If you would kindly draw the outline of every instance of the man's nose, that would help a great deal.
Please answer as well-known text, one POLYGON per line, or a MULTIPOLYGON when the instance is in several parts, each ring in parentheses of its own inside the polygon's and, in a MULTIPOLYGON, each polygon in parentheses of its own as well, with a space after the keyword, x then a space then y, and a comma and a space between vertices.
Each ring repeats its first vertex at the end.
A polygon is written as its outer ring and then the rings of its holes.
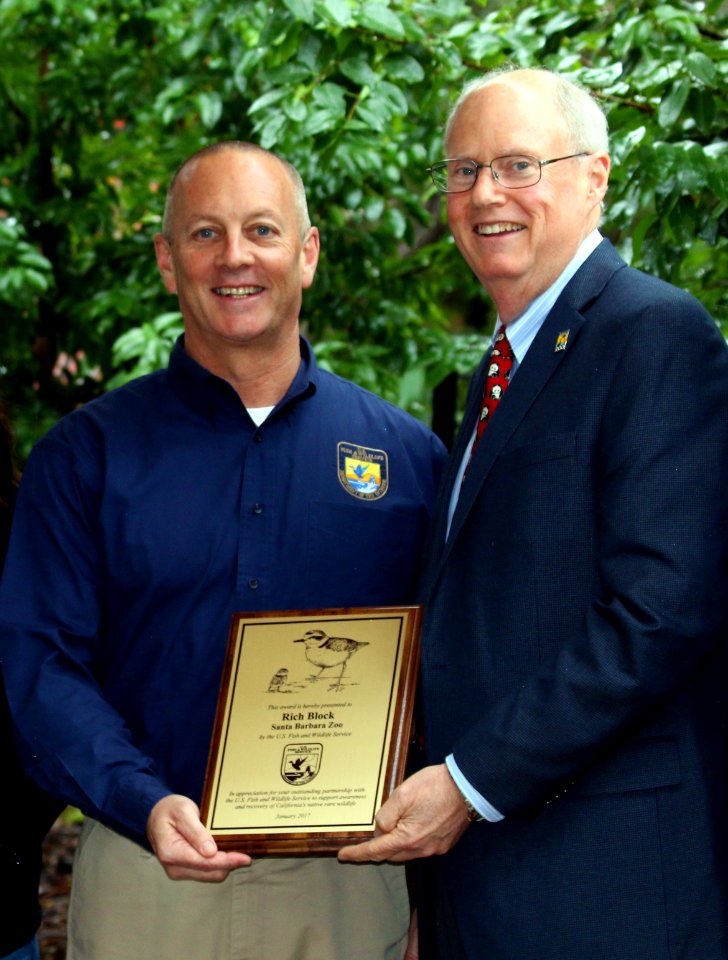
POLYGON ((477 179, 471 191, 472 195, 472 201, 475 203, 491 203, 504 198, 505 190, 502 186, 493 176, 490 167, 485 166, 480 168, 477 179))
POLYGON ((254 259, 254 255, 252 245, 247 238, 240 234, 234 233, 229 233, 221 250, 220 262, 222 266, 232 269, 242 266, 250 265, 254 259))

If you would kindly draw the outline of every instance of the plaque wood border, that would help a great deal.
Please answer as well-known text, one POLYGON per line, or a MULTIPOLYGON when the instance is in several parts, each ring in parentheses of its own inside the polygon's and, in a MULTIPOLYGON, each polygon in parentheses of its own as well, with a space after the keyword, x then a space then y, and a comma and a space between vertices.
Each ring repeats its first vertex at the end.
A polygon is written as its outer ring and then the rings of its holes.
POLYGON ((346 845, 372 837, 376 811, 403 779, 412 732, 423 606, 406 605, 256 613, 236 613, 232 615, 201 804, 201 818, 221 849, 234 849, 255 855, 306 855, 333 854, 346 845), (306 638, 306 633, 321 632, 323 646, 329 638, 326 627, 358 646, 337 675, 338 663, 319 668, 320 673, 296 685, 273 653, 275 642, 266 642, 261 627, 284 631, 304 644, 295 651, 302 668, 318 664, 319 636, 306 638), (339 756, 337 786, 326 788, 327 779, 322 774, 319 787, 310 787, 326 769, 324 758, 339 756), (355 704, 360 688, 375 690, 373 711, 355 704), (347 770, 348 758, 357 756, 360 749, 369 760, 347 770), (275 760, 279 777, 272 791, 269 753, 275 760), (267 697, 261 698, 262 676, 268 684, 267 697), (352 634, 368 638, 360 644, 347 638, 352 634), (301 774, 298 782, 288 782, 283 778, 301 774), (359 713, 359 720, 348 721, 346 715, 359 713), (312 817, 320 821, 311 827, 304 822, 312 817), (289 723, 273 722, 284 716, 289 723))

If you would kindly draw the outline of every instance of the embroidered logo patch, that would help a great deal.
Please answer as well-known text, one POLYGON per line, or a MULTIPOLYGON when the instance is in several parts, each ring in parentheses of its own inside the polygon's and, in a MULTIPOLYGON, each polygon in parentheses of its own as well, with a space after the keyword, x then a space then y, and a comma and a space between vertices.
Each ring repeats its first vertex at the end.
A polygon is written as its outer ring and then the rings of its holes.
POLYGON ((388 473, 388 457, 385 451, 343 442, 337 444, 338 477, 345 490, 354 497, 366 500, 375 500, 384 496, 387 492, 389 480, 388 473))
POLYGON ((323 745, 318 743, 299 743, 287 745, 283 751, 280 774, 283 780, 292 785, 300 786, 311 782, 317 775, 320 769, 323 750, 323 745))

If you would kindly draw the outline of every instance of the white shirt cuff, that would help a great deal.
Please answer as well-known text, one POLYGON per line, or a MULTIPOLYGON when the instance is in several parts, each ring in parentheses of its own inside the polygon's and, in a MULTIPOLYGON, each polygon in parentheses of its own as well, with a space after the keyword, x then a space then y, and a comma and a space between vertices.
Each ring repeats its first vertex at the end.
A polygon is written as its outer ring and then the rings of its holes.
POLYGON ((446 758, 447 768, 453 780, 460 791, 477 812, 486 820, 494 823, 504 819, 503 815, 484 798, 468 781, 461 772, 452 754, 446 758))

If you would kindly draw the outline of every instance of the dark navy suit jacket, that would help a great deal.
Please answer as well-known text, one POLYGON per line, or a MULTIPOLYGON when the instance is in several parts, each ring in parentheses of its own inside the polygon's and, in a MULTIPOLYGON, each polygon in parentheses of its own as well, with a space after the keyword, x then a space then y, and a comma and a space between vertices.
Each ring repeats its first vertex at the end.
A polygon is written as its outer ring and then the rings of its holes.
POLYGON ((434 861, 441 896, 449 902, 466 957, 480 960, 726 960, 726 942, 726 564, 728 521, 728 350, 712 319, 695 299, 669 285, 629 268, 604 240, 565 288, 527 353, 470 463, 447 542, 444 533, 452 484, 472 429, 485 374, 485 360, 477 373, 435 518, 422 597, 427 606, 423 636, 422 687, 428 762, 439 763, 452 751, 464 775, 506 818, 500 824, 474 823, 450 853, 434 861))

